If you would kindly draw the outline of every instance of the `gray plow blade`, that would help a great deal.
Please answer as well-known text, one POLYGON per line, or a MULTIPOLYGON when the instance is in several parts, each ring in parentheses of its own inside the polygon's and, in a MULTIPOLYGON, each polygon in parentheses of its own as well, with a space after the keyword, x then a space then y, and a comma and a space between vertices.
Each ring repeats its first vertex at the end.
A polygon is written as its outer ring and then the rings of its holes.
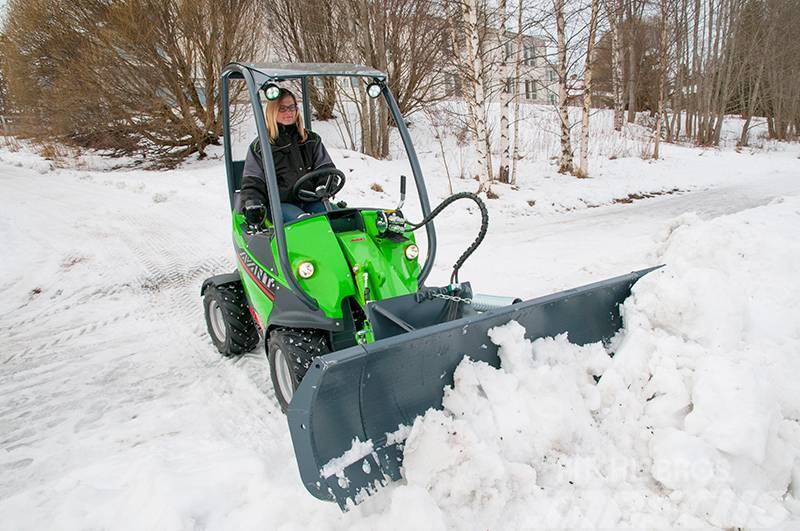
POLYGON ((376 338, 389 335, 370 344, 360 345, 323 356, 316 360, 298 388, 288 409, 288 421, 301 477, 307 489, 317 498, 336 501, 342 509, 358 502, 388 481, 401 479, 402 442, 387 441, 387 435, 397 431, 400 425, 411 426, 415 418, 430 408, 441 408, 444 387, 452 385, 454 371, 464 356, 499 367, 497 348, 486 335, 489 329, 515 320, 525 327, 529 339, 554 336, 566 332, 570 341, 581 345, 611 339, 622 326, 619 306, 630 294, 632 284, 655 267, 478 314, 467 315, 448 322, 441 322, 445 302, 438 299, 418 303, 413 295, 377 302, 380 317, 373 307, 369 317, 375 324, 388 314, 401 324, 393 328, 376 326, 376 338), (362 442, 372 441, 372 449, 358 453, 350 450, 355 439, 362 442), (439 319, 439 323, 422 327, 420 320, 439 319), (347 453, 347 458, 331 461, 347 453))

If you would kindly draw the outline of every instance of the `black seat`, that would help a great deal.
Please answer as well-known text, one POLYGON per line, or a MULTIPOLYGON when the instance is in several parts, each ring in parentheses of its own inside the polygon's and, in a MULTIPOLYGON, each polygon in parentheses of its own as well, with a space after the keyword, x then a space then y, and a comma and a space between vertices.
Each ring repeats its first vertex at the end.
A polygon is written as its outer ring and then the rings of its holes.
MULTIPOLYGON (((242 206, 240 196, 241 184, 243 177, 243 171, 245 162, 243 159, 238 161, 233 161, 232 165, 233 173, 232 177, 233 183, 233 211, 241 212, 242 206)), ((267 213, 267 219, 271 219, 270 208, 269 204, 266 205, 267 213)))
POLYGON ((233 176, 232 174, 234 195, 233 200, 233 209, 239 212, 241 207, 240 202, 240 192, 244 166, 245 162, 243 159, 238 161, 233 161, 232 167, 233 169, 233 176))

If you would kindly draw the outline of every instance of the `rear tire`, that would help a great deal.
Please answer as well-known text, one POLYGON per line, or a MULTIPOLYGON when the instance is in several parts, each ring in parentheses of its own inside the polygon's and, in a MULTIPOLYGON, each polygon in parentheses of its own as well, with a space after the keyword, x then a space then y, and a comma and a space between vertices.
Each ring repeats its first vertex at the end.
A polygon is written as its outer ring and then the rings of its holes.
POLYGON ((220 353, 225 356, 239 355, 252 350, 256 347, 259 341, 259 335, 254 322, 241 284, 227 284, 219 286, 209 286, 204 293, 204 304, 205 316, 208 332, 214 344, 220 353))
POLYGON ((267 344, 267 355, 270 367, 271 378, 276 397, 282 411, 286 413, 294 393, 305 375, 314 358, 329 353, 327 334, 317 330, 309 329, 276 328, 270 332, 267 344))

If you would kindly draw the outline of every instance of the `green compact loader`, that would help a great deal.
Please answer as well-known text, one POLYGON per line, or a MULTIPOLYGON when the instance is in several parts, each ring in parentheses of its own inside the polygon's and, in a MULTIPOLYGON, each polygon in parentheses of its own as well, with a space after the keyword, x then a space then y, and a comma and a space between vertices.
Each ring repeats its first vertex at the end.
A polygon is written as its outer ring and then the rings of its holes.
MULTIPOLYGON (((228 64, 221 79, 225 159, 237 271, 208 278, 201 287, 209 335, 219 351, 228 357, 255 349, 263 335, 275 395, 287 418, 302 482, 315 497, 337 502, 344 510, 387 482, 401 477, 403 428, 430 408, 441 407, 444 386, 452 385, 455 368, 465 356, 499 366, 497 348, 487 337, 488 329, 515 320, 524 326, 530 339, 567 333, 570 341, 581 344, 608 340, 622 327, 619 306, 627 298, 633 284, 651 268, 529 301, 473 293, 471 285, 458 279, 459 268, 484 237, 489 218, 484 204, 475 194, 458 193, 431 210, 421 169, 406 124, 382 72, 363 66, 343 64, 228 64), (400 181, 400 205, 394 208, 351 208, 331 201, 344 184, 344 173, 328 167, 302 176, 293 191, 298 201, 322 201, 327 211, 284 223, 280 216, 243 214, 239 196, 244 160, 233 160, 231 149, 230 84, 244 83, 262 147, 269 145, 261 95, 268 100, 278 98, 280 83, 299 83, 306 127, 310 126, 308 86, 313 77, 350 77, 362 82, 369 98, 384 98, 408 156, 424 219, 415 225, 404 218, 401 207, 405 198, 405 176, 400 181), (477 239, 456 262, 448 285, 437 287, 424 284, 434 264, 437 245, 433 218, 458 198, 476 201, 483 219, 477 239), (414 231, 425 227, 427 255, 421 258, 414 231)), ((262 149, 270 212, 281 213, 278 188, 271 150, 262 149)))

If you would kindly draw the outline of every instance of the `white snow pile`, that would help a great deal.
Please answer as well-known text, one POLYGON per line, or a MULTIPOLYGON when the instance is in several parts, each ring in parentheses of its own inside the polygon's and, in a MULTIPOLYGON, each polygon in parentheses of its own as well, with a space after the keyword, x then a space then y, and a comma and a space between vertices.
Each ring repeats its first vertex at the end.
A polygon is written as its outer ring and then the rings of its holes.
POLYGON ((501 370, 465 359, 456 371, 454 388, 446 390, 443 411, 430 411, 414 424, 405 448, 405 484, 389 491, 386 511, 359 523, 383 524, 382 516, 423 514, 425 527, 491 529, 539 528, 772 527, 796 520, 800 514, 800 423, 800 393, 795 381, 800 375, 800 285, 796 277, 800 258, 800 198, 796 197, 709 221, 685 214, 669 227, 652 258, 668 266, 641 279, 624 308, 625 327, 612 346, 616 356, 609 358, 602 344, 575 346, 563 336, 529 341, 516 321, 490 331, 490 337, 500 348, 501 370))

